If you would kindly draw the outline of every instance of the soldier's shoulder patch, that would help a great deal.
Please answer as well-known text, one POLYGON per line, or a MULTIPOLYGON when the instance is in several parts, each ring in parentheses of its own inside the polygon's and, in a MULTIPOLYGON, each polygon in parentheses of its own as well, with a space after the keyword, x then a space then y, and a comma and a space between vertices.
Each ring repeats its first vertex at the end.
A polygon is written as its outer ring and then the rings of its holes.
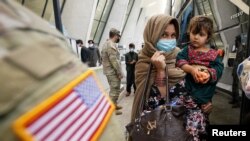
POLYGON ((104 91, 97 79, 97 78, 92 70, 88 70, 88 71, 81 75, 54 94, 49 98, 43 102, 27 113, 17 119, 13 124, 13 128, 16 134, 23 140, 97 140, 101 134, 110 118, 115 108, 114 104, 110 100, 104 91))

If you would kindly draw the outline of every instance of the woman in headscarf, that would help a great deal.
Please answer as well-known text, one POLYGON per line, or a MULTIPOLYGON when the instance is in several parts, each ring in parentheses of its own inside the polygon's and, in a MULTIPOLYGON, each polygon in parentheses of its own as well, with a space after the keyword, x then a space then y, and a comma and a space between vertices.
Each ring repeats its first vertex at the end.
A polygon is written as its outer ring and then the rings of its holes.
POLYGON ((180 50, 176 45, 176 40, 179 36, 179 25, 177 20, 173 17, 162 14, 160 15, 156 15, 151 17, 148 22, 144 30, 144 47, 139 55, 139 59, 136 65, 135 72, 135 81, 137 89, 135 95, 132 111, 132 115, 131 119, 133 122, 139 112, 143 112, 139 110, 139 105, 147 103, 142 98, 144 86, 147 78, 147 72, 150 66, 150 62, 153 65, 152 70, 150 75, 149 84, 147 88, 147 97, 150 97, 150 89, 153 87, 159 94, 158 99, 159 101, 151 103, 150 108, 154 108, 158 102, 163 101, 166 97, 166 76, 165 69, 167 65, 168 71, 168 77, 169 87, 174 85, 184 78, 185 74, 180 68, 176 68, 175 64, 177 55, 180 50))

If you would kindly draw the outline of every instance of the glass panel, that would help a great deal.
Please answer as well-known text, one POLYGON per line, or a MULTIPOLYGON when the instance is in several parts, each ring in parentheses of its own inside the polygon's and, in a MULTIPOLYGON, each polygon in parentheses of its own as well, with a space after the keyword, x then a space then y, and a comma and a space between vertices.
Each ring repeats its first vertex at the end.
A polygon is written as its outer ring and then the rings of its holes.
POLYGON ((108 1, 104 10, 103 13, 101 20, 101 21, 106 22, 108 18, 109 14, 111 10, 111 8, 113 4, 113 0, 108 0, 108 1))
POLYGON ((215 34, 214 39, 215 44, 217 47, 218 48, 224 48, 224 47, 220 34, 215 34))
POLYGON ((94 40, 94 42, 99 44, 100 39, 104 28, 105 24, 104 22, 100 22, 99 26, 96 33, 94 40))
POLYGON ((211 15, 212 14, 211 11, 208 1, 207 0, 203 2, 204 10, 206 14, 207 15, 211 15))
POLYGON ((44 16, 43 18, 48 21, 50 21, 51 17, 54 16, 53 3, 53 1, 51 0, 49 0, 45 11, 44 16))
POLYGON ((213 14, 213 13, 208 0, 197 0, 197 5, 200 13, 198 14, 201 15, 206 15, 210 17, 213 21, 214 25, 214 30, 218 30, 218 26, 213 14))
POLYGON ((125 26, 125 25, 128 19, 129 13, 131 11, 134 1, 135 0, 129 0, 129 4, 128 4, 126 13, 124 22, 122 27, 124 30, 125 26))
POLYGON ((19 3, 22 4, 22 1, 24 0, 15 0, 19 3))
POLYGON ((94 20, 92 27, 92 30, 90 35, 90 39, 93 39, 95 35, 95 31, 96 32, 99 21, 94 20))
POLYGON ((107 0, 99 0, 99 2, 97 8, 95 12, 95 18, 93 19, 100 20, 102 13, 105 7, 105 4, 107 0))
POLYGON ((201 2, 197 4, 199 5, 198 6, 199 10, 201 13, 198 14, 202 15, 206 13, 205 12, 202 4, 201 2))
POLYGON ((91 33, 90 38, 94 39, 95 43, 97 43, 98 44, 102 35, 103 30, 106 24, 110 11, 112 8, 112 6, 114 2, 114 0, 98 0, 98 3, 93 24, 91 33))
POLYGON ((45 2, 45 0, 25 0, 25 2, 24 6, 31 10, 39 16, 41 16, 44 6, 45 2))
POLYGON ((129 14, 130 9, 131 11, 132 5, 134 2, 134 0, 129 0, 129 2, 126 14, 129 14))

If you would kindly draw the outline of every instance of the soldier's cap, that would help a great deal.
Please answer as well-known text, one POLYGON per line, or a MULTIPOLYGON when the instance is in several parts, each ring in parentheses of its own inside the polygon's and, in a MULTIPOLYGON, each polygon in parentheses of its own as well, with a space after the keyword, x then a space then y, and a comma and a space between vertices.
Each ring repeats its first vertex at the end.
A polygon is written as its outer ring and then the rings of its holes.
POLYGON ((121 36, 120 33, 120 31, 114 28, 111 28, 110 31, 110 33, 117 34, 115 35, 121 36))

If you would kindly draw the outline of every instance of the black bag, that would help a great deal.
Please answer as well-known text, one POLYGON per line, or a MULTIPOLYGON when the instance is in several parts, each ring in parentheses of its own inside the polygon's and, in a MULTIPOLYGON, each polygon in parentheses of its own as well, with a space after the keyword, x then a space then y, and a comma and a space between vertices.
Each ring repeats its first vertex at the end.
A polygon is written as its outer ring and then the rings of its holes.
MULTIPOLYGON (((186 131, 184 127, 184 121, 183 117, 185 110, 185 109, 184 105, 170 105, 169 99, 168 84, 168 72, 166 67, 166 77, 167 97, 166 104, 158 107, 155 109, 147 113, 143 112, 143 114, 142 114, 144 103, 142 102, 136 115, 137 118, 132 122, 127 125, 126 128, 129 134, 129 139, 133 141, 183 141, 192 140, 192 136, 188 133, 186 131)), ((149 81, 152 65, 151 63, 148 71, 147 78, 144 88, 143 93, 143 97, 141 98, 145 99, 146 97, 146 93, 149 81)))

